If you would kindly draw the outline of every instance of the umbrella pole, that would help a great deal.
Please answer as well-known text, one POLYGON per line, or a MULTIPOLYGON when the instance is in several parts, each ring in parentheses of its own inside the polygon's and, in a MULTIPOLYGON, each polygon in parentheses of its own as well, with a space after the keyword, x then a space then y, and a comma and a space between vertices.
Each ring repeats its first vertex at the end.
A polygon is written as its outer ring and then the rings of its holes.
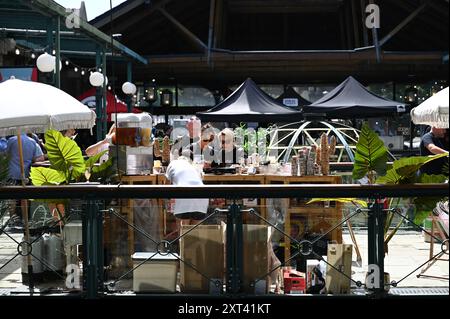
MULTIPOLYGON (((21 180, 22 186, 26 186, 25 178, 24 161, 23 156, 23 152, 20 128, 17 133, 18 141, 19 158, 20 164, 21 176, 21 180)), ((22 209, 25 232, 25 241, 28 245, 30 242, 30 236, 28 220, 28 209, 27 200, 25 199, 22 203, 23 211, 22 209)), ((28 279, 28 285, 32 295, 34 289, 33 274, 33 270, 31 256, 31 246, 30 248, 30 252, 27 251, 27 257, 28 279)), ((27 249, 28 251, 28 246, 27 249)))

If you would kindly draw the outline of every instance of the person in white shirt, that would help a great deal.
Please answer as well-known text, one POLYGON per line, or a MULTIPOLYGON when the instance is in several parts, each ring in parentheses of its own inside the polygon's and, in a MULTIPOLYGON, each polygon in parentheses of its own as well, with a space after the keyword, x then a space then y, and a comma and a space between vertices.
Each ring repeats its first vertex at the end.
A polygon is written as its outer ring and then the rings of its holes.
MULTIPOLYGON (((201 175, 197 169, 191 164, 189 159, 181 155, 178 159, 171 161, 167 169, 166 174, 167 179, 174 185, 183 186, 199 186, 203 184, 201 175)), ((209 199, 200 199, 197 198, 193 199, 175 199, 174 209, 173 211, 176 218, 181 220, 180 225, 192 225, 197 224, 206 217, 209 201, 209 199)))

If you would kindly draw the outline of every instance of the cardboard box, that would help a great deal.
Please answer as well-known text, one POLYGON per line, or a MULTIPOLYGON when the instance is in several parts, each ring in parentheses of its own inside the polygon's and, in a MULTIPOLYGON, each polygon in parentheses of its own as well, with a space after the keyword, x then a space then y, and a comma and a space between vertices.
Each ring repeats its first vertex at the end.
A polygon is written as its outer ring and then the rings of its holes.
POLYGON ((350 293, 351 277, 352 253, 352 245, 348 244, 328 244, 327 263, 328 261, 329 265, 327 265, 326 284, 327 293, 336 294, 346 294, 350 293), (343 272, 346 276, 342 275, 343 272), (329 266, 332 265, 333 267, 329 266))
POLYGON ((270 242, 272 228, 266 225, 255 225, 245 224, 243 228, 243 288, 244 292, 252 294, 261 294, 268 293, 270 285, 270 278, 267 274, 269 273, 271 263, 269 250, 273 248, 270 242))
POLYGON ((136 292, 172 293, 176 293, 176 285, 178 264, 179 260, 174 255, 170 254, 166 255, 156 254, 153 252, 137 252, 132 255, 133 267, 135 267, 152 256, 152 258, 141 265, 133 271, 133 290, 136 292))
POLYGON ((225 281, 225 236, 226 224, 220 225, 198 225, 195 229, 191 230, 194 226, 190 225, 182 226, 181 230, 181 234, 185 234, 180 238, 180 249, 181 259, 187 263, 181 262, 180 267, 181 282, 180 287, 182 292, 195 293, 220 293, 222 287, 215 286, 215 281, 220 280, 223 284, 225 281), (213 282, 207 279, 210 278, 213 282))

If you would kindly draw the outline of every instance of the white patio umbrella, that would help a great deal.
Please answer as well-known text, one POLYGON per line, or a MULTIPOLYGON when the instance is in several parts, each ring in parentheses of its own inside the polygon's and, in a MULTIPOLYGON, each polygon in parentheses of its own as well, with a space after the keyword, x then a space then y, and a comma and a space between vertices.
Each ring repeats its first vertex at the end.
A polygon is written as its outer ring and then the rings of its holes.
POLYGON ((414 124, 421 124, 428 125, 439 128, 449 128, 449 87, 447 87, 432 96, 416 107, 411 110, 411 119, 414 124))
MULTIPOLYGON (((0 84, 0 136, 4 136, 17 134, 20 160, 22 185, 25 186, 25 182, 23 158, 21 138, 20 137, 21 133, 29 130, 36 133, 43 133, 49 129, 62 130, 73 128, 76 129, 91 129, 95 124, 96 114, 82 103, 65 92, 55 87, 37 82, 10 79, 0 84)), ((29 233, 27 207, 25 207, 24 215, 25 233, 25 240, 29 243, 29 233)), ((30 275, 32 274, 31 257, 32 256, 28 255, 27 261, 30 275)))

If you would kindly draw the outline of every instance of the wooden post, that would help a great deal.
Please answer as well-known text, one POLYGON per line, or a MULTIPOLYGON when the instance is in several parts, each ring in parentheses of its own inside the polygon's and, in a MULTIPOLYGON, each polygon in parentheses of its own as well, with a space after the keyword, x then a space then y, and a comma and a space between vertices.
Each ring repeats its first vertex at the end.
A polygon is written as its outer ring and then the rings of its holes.
MULTIPOLYGON (((25 174, 23 152, 23 148, 21 138, 21 132, 20 127, 17 132, 18 143, 19 159, 20 163, 21 179, 21 183, 24 188, 26 185, 25 178, 25 174)), ((29 225, 28 216, 28 209, 27 200, 20 200, 22 206, 23 221, 25 228, 25 242, 31 246, 30 239, 29 225)), ((29 288, 32 295, 34 289, 33 274, 33 269, 31 255, 31 251, 29 254, 27 250, 26 260, 27 260, 28 277, 29 288)), ((28 246, 27 249, 28 251, 28 246)))

